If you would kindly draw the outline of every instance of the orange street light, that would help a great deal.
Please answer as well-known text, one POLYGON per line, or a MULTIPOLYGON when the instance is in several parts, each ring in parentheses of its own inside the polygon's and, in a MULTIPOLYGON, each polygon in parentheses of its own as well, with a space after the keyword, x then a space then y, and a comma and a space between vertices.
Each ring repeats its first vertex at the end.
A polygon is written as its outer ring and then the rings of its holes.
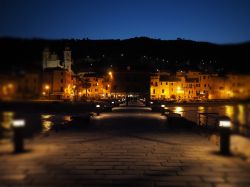
POLYGON ((11 83, 9 83, 8 86, 8 88, 12 89, 13 88, 13 84, 11 83))
POLYGON ((113 73, 111 71, 108 73, 111 79, 113 78, 113 73))
POLYGON ((47 90, 51 89, 50 88, 50 86, 49 85, 45 85, 45 87, 43 87, 47 90))

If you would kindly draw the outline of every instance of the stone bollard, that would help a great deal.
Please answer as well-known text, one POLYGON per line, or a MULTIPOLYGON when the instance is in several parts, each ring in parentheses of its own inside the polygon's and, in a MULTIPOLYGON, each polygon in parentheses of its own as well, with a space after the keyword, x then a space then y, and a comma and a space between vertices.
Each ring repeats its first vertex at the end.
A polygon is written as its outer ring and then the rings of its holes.
POLYGON ((98 117, 100 114, 100 110, 101 108, 100 104, 97 104, 96 107, 96 113, 98 117))
POLYGON ((230 143, 231 127, 231 123, 230 118, 227 117, 227 116, 223 116, 219 118, 219 125, 220 141, 220 153, 223 155, 230 155, 230 143))
POLYGON ((16 153, 20 153, 24 152, 24 134, 25 120, 20 119, 18 120, 13 120, 13 124, 12 122, 14 134, 13 135, 14 152, 16 153))
POLYGON ((165 105, 163 103, 161 106, 161 115, 164 115, 165 109, 165 105))

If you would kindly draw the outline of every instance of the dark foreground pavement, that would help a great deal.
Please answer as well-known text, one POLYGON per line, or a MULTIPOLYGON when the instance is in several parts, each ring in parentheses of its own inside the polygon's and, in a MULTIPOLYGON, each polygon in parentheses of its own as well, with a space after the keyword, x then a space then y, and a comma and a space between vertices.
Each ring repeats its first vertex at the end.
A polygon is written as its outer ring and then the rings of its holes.
POLYGON ((52 133, 48 136, 44 137, 38 137, 31 141, 27 142, 30 151, 23 154, 15 155, 10 153, 12 148, 10 144, 1 145, 0 156, 0 187, 18 186, 41 187, 60 186, 64 187, 68 186, 129 186, 199 186, 203 187, 210 186, 250 186, 250 164, 238 157, 233 156, 229 157, 222 157, 216 153, 218 148, 212 144, 204 137, 191 132, 177 131, 168 131, 164 125, 164 117, 149 112, 123 113, 106 113, 92 120, 92 128, 75 131, 65 131, 57 133, 52 133))

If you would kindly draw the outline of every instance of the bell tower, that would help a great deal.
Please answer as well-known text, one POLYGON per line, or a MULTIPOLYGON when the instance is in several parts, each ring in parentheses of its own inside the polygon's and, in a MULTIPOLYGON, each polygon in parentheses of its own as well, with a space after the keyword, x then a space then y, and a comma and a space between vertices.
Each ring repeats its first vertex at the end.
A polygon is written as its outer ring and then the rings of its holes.
POLYGON ((71 51, 69 47, 66 47, 64 51, 64 68, 68 70, 70 73, 71 71, 72 60, 71 55, 71 51))
POLYGON ((50 52, 48 48, 45 48, 43 52, 43 62, 42 67, 43 65, 43 70, 47 68, 50 54, 50 52))

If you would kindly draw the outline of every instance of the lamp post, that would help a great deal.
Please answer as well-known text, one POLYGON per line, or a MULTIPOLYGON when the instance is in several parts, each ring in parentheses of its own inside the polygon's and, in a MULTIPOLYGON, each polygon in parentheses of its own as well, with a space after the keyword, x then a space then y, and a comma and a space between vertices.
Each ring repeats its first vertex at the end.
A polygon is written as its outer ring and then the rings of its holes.
POLYGON ((223 116, 219 118, 219 124, 220 140, 220 153, 223 155, 230 155, 230 140, 231 128, 230 130, 231 126, 231 122, 230 118, 226 116, 223 116))
POLYGON ((25 125, 25 120, 21 119, 15 119, 17 120, 13 120, 12 124, 14 132, 13 138, 14 150, 15 153, 20 153, 24 152, 24 137, 23 133, 25 125))

